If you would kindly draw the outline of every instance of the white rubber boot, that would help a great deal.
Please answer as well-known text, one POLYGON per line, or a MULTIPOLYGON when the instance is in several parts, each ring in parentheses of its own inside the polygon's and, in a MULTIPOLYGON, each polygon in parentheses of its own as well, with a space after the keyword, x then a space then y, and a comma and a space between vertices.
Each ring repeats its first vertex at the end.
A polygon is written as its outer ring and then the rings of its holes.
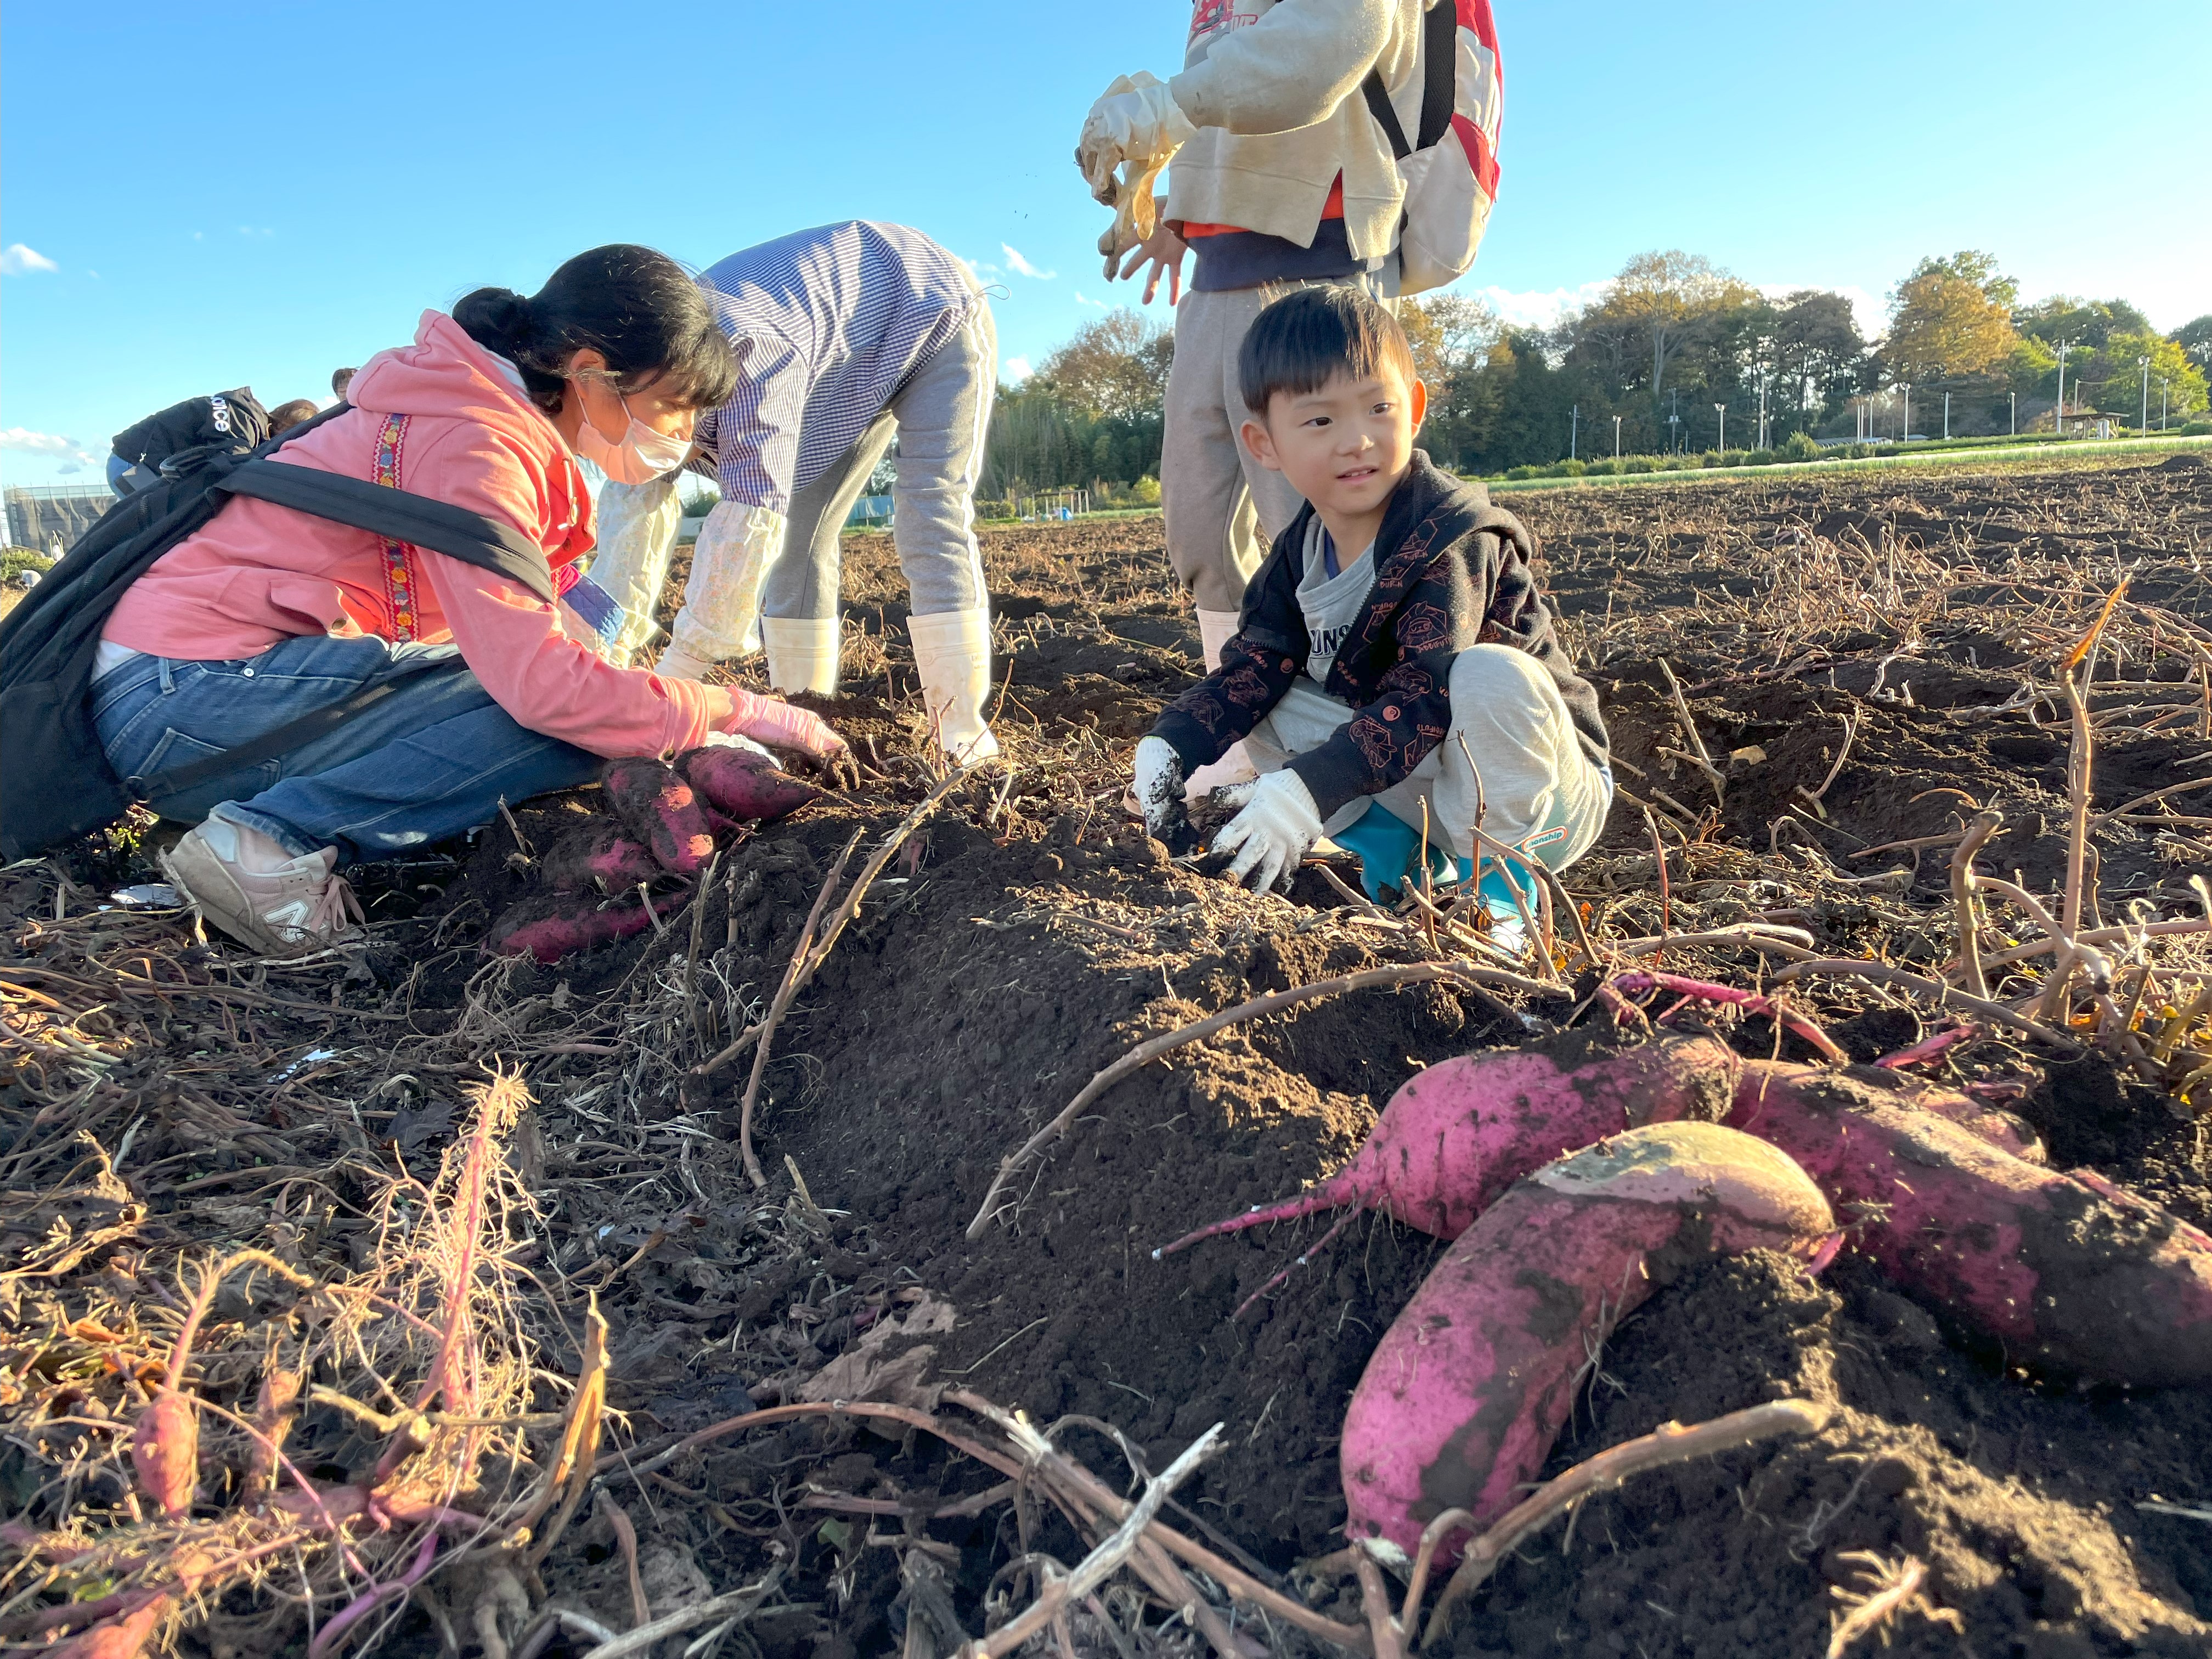
POLYGON ((715 665, 713 661, 699 658, 679 647, 672 645, 662 651, 653 667, 653 673, 664 679, 676 679, 702 682, 715 665))
POLYGON ((779 692, 806 692, 831 696, 837 695, 840 679, 841 626, 839 618, 781 618, 763 617, 761 621, 770 687, 779 692))
MULTIPOLYGON (((1195 770, 1186 782, 1186 799, 1194 802, 1215 790, 1254 780, 1258 775, 1241 741, 1232 745, 1218 760, 1195 770)), ((1240 612, 1208 611, 1200 607, 1196 612, 1206 672, 1211 672, 1220 665, 1223 648, 1237 630, 1240 612)))
POLYGON ((999 744, 985 722, 984 705, 992 690, 989 611, 987 606, 968 611, 910 617, 908 629, 927 711, 947 756, 965 768, 998 755, 999 744))

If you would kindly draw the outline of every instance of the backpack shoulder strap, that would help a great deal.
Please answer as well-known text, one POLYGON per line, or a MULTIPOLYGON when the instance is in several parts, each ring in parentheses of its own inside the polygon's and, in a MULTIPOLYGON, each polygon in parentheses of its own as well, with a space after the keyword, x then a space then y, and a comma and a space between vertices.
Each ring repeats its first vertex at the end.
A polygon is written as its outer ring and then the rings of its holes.
POLYGON ((1415 149, 1426 149, 1442 142, 1455 112, 1457 91, 1458 0, 1435 0, 1425 15, 1422 59, 1424 89, 1415 149))
POLYGON ((424 495, 317 469, 257 459, 240 462, 210 485, 214 489, 253 497, 371 532, 395 541, 438 552, 508 579, 550 604, 556 598, 545 555, 509 525, 424 495))
POLYGON ((1410 143, 1378 70, 1371 70, 1362 83, 1362 92, 1372 116, 1391 145, 1395 159, 1402 161, 1417 149, 1426 149, 1438 143, 1449 129, 1456 99, 1457 0, 1432 0, 1424 16, 1420 62, 1423 91, 1417 136, 1410 143))

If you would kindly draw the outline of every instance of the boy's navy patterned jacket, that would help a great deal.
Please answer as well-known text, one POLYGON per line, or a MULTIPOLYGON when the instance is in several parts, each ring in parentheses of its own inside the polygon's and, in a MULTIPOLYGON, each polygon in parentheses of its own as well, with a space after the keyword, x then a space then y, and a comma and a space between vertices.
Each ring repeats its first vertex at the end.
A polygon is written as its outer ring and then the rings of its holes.
MULTIPOLYGON (((1535 657, 1553 676, 1584 749, 1595 765, 1607 762, 1607 739, 1593 687, 1575 672, 1530 567, 1534 538, 1516 517, 1491 504, 1483 485, 1444 475, 1416 450, 1410 471, 1394 493, 1376 543, 1376 581, 1359 620, 1334 659, 1324 690, 1357 710, 1351 720, 1319 747, 1290 760, 1324 818, 1358 796, 1376 793, 1404 780, 1450 730, 1449 673, 1457 653, 1479 642, 1511 645, 1535 657)), ((1239 630, 1224 650, 1224 665, 1164 710, 1152 732, 1175 748, 1187 771, 1215 760, 1256 725, 1302 672, 1310 646, 1297 596, 1310 504, 1278 539, 1243 597, 1239 630)))

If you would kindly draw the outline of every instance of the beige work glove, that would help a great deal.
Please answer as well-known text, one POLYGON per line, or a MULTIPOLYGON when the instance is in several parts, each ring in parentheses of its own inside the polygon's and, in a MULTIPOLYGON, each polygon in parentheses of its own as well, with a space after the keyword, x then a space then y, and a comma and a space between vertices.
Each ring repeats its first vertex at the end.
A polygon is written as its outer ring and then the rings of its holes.
MULTIPOLYGON (((1091 108, 1082 128, 1075 158, 1097 201, 1118 207, 1121 190, 1115 172, 1127 161, 1153 176, 1197 131, 1178 106, 1168 85, 1146 71, 1133 76, 1118 76, 1091 108)), ((1151 199, 1150 179, 1146 177, 1143 198, 1148 205, 1151 199)))

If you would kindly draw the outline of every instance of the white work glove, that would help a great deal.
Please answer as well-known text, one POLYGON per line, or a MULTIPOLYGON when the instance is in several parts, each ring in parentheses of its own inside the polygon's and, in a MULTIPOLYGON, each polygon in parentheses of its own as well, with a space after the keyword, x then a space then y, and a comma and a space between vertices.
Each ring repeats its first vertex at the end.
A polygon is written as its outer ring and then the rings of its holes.
POLYGON ((1091 107, 1083 125, 1075 158, 1097 201, 1115 206, 1117 195, 1116 167, 1127 160, 1143 164, 1165 161, 1197 131, 1178 105, 1168 86, 1146 71, 1133 76, 1118 76, 1091 107))
POLYGON ((726 499, 716 503, 700 529, 683 606, 672 629, 671 654, 707 663, 744 655, 760 648, 760 600, 765 577, 785 546, 787 526, 784 514, 726 499))
POLYGON ((1186 775, 1182 763, 1171 744, 1155 735, 1141 738, 1135 750, 1131 791, 1137 802, 1148 834, 1178 853, 1190 833, 1185 797, 1186 775))
POLYGON ((1242 806, 1236 817, 1215 837, 1212 848, 1216 854, 1236 854, 1226 872, 1231 879, 1263 891, 1287 884, 1299 863, 1323 831, 1317 807, 1306 787, 1295 772, 1285 769, 1218 793, 1231 805, 1242 806))

